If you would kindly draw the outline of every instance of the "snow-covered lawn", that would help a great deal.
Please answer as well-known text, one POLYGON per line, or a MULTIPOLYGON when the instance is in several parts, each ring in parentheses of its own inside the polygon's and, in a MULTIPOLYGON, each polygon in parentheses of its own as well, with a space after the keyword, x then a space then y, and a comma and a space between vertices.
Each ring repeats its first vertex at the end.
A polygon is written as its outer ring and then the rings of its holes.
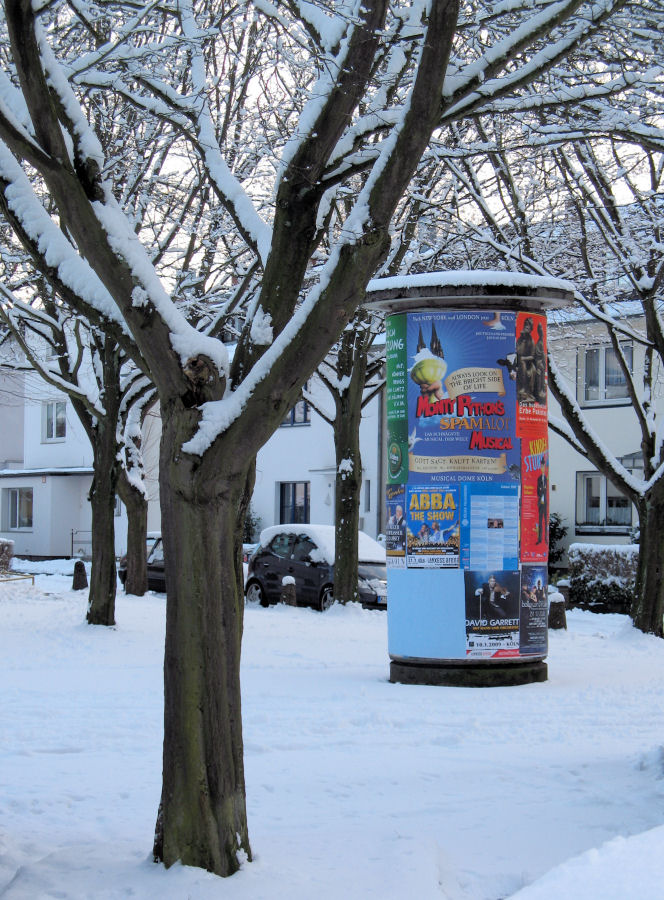
POLYGON ((495 900, 516 895, 521 900, 660 900, 664 890, 664 642, 634 631, 625 617, 568 612, 568 632, 550 632, 549 682, 521 687, 473 689, 402 686, 388 683, 385 613, 334 607, 325 614, 287 607, 247 607, 243 656, 243 706, 249 825, 255 860, 227 881, 180 865, 168 871, 150 861, 151 840, 160 791, 164 596, 118 596, 116 630, 85 626, 86 594, 70 592, 71 576, 42 574, 30 583, 0 584, 0 896, 5 900, 96 898, 267 900, 397 900, 495 900))

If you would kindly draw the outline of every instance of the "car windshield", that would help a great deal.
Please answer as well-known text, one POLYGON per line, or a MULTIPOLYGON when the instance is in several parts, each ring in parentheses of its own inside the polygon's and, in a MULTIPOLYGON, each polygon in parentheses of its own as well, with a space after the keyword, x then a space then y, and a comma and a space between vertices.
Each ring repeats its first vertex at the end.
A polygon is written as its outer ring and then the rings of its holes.
POLYGON ((359 576, 367 580, 376 579, 385 581, 387 577, 385 564, 371 563, 360 563, 358 567, 358 572, 359 576))

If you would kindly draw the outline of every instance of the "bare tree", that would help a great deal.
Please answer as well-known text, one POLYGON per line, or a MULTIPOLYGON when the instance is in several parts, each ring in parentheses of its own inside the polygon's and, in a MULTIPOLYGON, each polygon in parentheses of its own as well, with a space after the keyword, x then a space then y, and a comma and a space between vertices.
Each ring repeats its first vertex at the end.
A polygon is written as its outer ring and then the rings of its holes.
POLYGON ((42 379, 67 395, 91 444, 93 452, 93 478, 89 496, 92 516, 92 563, 87 618, 89 624, 115 625, 116 568, 115 563, 115 494, 120 492, 128 501, 129 532, 141 534, 142 547, 135 547, 128 571, 132 576, 129 587, 133 593, 144 593, 147 588, 146 545, 147 517, 147 499, 142 476, 143 465, 140 450, 140 424, 151 401, 153 390, 148 380, 133 367, 119 348, 113 336, 92 328, 54 298, 44 282, 33 298, 34 305, 21 301, 1 282, 0 290, 5 302, 0 304, 0 318, 22 352, 23 365, 40 375, 42 379))
MULTIPOLYGON (((612 16, 631 5, 622 0, 541 2, 459 9, 456 0, 432 0, 405 6, 377 0, 319 8, 307 3, 177 3, 171 7, 118 2, 112 9, 57 2, 36 8, 25 0, 6 0, 0 120, 0 208, 33 260, 54 272, 70 291, 67 302, 104 328, 116 328, 118 342, 156 386, 163 425, 159 476, 167 585, 163 786, 154 846, 155 857, 169 865, 178 860, 225 875, 237 870, 241 854, 251 855, 246 819, 239 672, 243 614, 240 528, 253 488, 255 456, 297 399, 304 383, 351 320, 369 279, 390 254, 390 223, 433 133, 502 105, 518 107, 564 59, 572 58, 576 98, 613 90, 601 81, 608 71, 586 48, 611 38, 612 16), (110 115, 156 126, 139 130, 147 138, 141 152, 161 185, 172 228, 162 248, 147 244, 147 219, 164 211, 140 206, 117 169, 126 165, 120 153, 109 163, 98 138, 110 115), (239 325, 239 340, 231 362, 218 336, 239 325), (206 240, 187 244, 200 214, 206 240), (343 217, 336 220, 329 213, 337 200, 343 200, 343 217), (169 187, 188 198, 174 209, 169 187), (306 276, 315 254, 319 261, 313 284, 306 276)), ((569 91, 544 96, 543 105, 568 103, 569 91)))
POLYGON ((317 376, 325 386, 333 404, 333 410, 320 402, 316 394, 308 391, 303 392, 304 398, 333 429, 336 461, 335 478, 335 547, 334 600, 343 604, 359 600, 358 585, 358 538, 362 481, 362 462, 360 448, 360 429, 362 412, 381 391, 384 384, 384 348, 374 346, 376 337, 382 329, 381 317, 361 309, 346 327, 340 339, 317 369, 317 376))
MULTIPOLYGON (((660 529, 664 516, 664 447, 654 399, 656 383, 664 365, 661 318, 664 284, 662 180, 664 176, 664 130, 644 119, 627 123, 609 135, 596 135, 597 119, 583 125, 567 115, 555 124, 556 140, 547 146, 539 143, 542 121, 522 121, 518 130, 525 144, 521 149, 508 139, 514 124, 498 121, 476 127, 485 147, 441 162, 437 187, 428 196, 427 220, 419 219, 416 229, 432 231, 438 263, 449 266, 504 266, 512 270, 553 275, 571 280, 576 285, 577 312, 560 316, 558 324, 573 345, 589 340, 583 332, 583 322, 595 322, 594 338, 611 346, 634 413, 634 431, 638 434, 643 465, 642 473, 630 472, 600 438, 569 383, 569 376, 553 357, 549 359, 549 383, 564 418, 550 416, 550 426, 580 452, 634 504, 639 516, 640 548, 633 621, 641 630, 663 636, 664 590, 662 586, 660 529), (644 368, 633 368, 632 344, 643 348, 644 368)), ((643 108, 650 115, 664 108, 661 94, 656 102, 645 89, 643 108)))

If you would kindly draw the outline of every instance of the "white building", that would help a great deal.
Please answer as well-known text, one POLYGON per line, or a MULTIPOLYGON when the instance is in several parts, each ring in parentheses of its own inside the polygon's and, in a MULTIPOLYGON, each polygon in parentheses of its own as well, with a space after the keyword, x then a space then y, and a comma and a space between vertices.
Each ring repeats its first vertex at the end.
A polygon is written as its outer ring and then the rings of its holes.
MULTIPOLYGON (((90 549, 90 506, 87 499, 92 477, 92 451, 87 438, 69 402, 35 375, 0 374, 0 535, 14 539, 16 555, 45 556, 89 555, 90 549)), ((256 486, 251 506, 262 527, 289 521, 333 524, 334 510, 335 454, 332 429, 305 401, 299 402, 257 457, 256 486)), ((635 472, 640 466, 640 434, 623 378, 600 326, 585 321, 570 327, 549 327, 549 344, 576 391, 578 400, 602 440, 635 472)), ((550 510, 559 513, 568 529, 566 542, 628 543, 637 519, 631 504, 587 460, 550 431, 550 510)), ((382 400, 377 397, 364 410, 361 431, 363 485, 360 516, 362 529, 374 537, 384 529, 383 483, 384 413, 382 400)), ((148 529, 160 530, 157 470, 160 423, 156 409, 146 420, 144 440, 149 500, 148 529)), ((118 501, 116 551, 122 554, 126 545, 126 517, 118 501)), ((634 372, 643 368, 643 349, 626 341, 625 352, 632 357, 634 372)), ((320 392, 323 403, 326 390, 312 381, 310 390, 320 392)), ((556 402, 550 397, 550 414, 560 415, 556 402)), ((663 414, 660 388, 654 399, 663 414)))
MULTIPOLYGON (((300 521, 321 524, 334 524, 335 460, 333 429, 304 401, 300 401, 286 418, 278 430, 258 454, 255 487, 251 506, 261 520, 261 526, 300 521)), ((374 538, 381 532, 383 519, 383 431, 383 406, 381 397, 377 397, 369 403, 363 412, 360 434, 360 449, 362 461, 362 490, 360 514, 360 528, 374 538)), ((321 403, 325 402, 325 390, 312 379, 309 390, 321 393, 321 403)))
MULTIPOLYGON (((549 328, 549 345, 553 356, 564 373, 580 407, 602 444, 609 448, 636 477, 642 476, 641 432, 628 394, 626 381, 607 337, 606 329, 598 321, 586 321, 549 328)), ((579 542, 611 544, 629 542, 638 525, 636 510, 605 476, 599 473, 584 455, 578 453, 562 438, 550 430, 550 509, 561 516, 568 529, 566 543, 579 542)), ((620 345, 635 374, 643 372, 645 351, 643 345, 626 339, 620 345)), ((664 414, 662 375, 660 370, 656 374, 653 401, 659 418, 664 414)), ((549 396, 549 416, 562 416, 554 399, 549 396)), ((639 332, 640 316, 628 318, 630 326, 639 332)))
POLYGON ((70 556, 80 550, 84 555, 90 552, 90 507, 87 497, 92 477, 92 451, 86 435, 65 396, 57 393, 35 374, 0 374, 0 403, 2 422, 0 433, 0 535, 14 539, 15 555, 32 556, 70 556))

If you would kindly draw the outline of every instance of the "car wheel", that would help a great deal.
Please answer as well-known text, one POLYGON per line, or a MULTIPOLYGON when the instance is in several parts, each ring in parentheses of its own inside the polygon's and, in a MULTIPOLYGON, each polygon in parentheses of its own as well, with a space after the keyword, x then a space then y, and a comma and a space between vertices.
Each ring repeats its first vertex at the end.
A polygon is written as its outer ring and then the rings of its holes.
POLYGON ((245 593, 247 602, 259 603, 262 607, 266 607, 269 605, 262 587, 258 581, 253 580, 248 583, 245 593))
POLYGON ((328 609, 333 605, 334 602, 333 585, 326 585, 321 592, 319 602, 319 611, 323 612, 328 609))

